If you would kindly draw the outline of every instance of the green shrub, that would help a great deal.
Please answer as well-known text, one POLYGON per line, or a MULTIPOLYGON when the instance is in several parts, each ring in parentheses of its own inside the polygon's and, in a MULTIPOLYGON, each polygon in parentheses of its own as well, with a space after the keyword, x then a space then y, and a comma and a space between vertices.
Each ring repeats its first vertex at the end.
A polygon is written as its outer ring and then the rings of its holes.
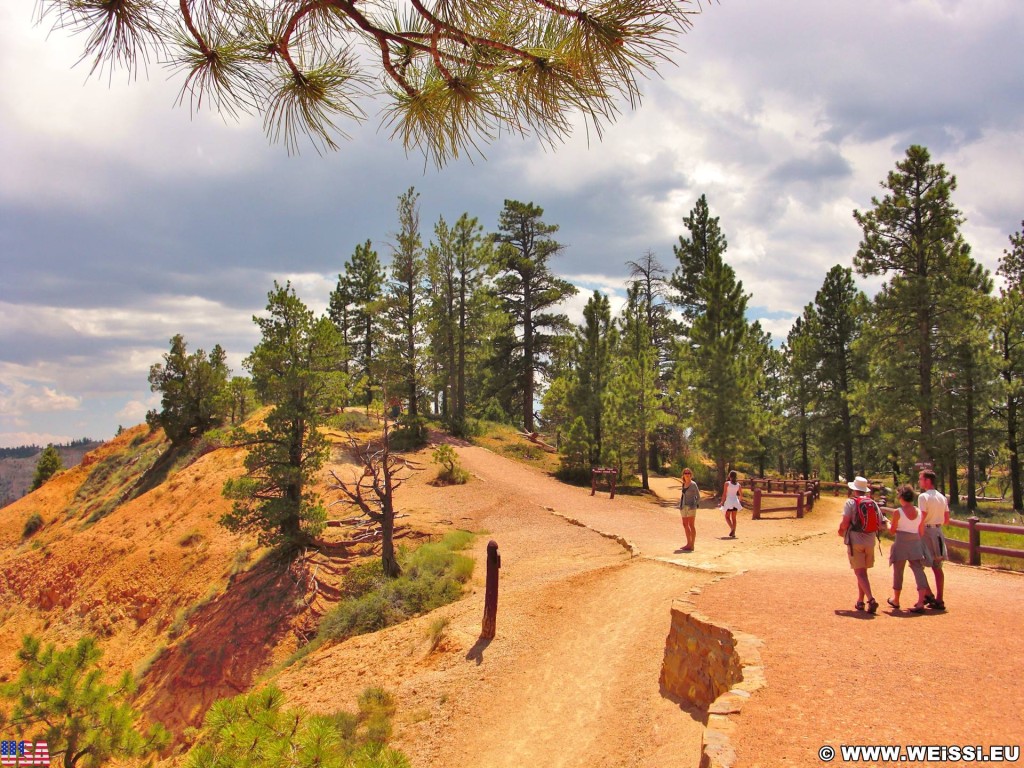
POLYGON ((39 513, 32 513, 26 521, 23 531, 23 539, 26 539, 32 536, 44 526, 44 521, 39 513))
POLYGON ((409 768, 408 760, 402 753, 385 746, 391 734, 391 724, 395 711, 394 699, 382 689, 368 689, 359 697, 359 714, 340 712, 330 715, 314 715, 300 708, 284 709, 284 697, 280 690, 272 686, 262 690, 218 701, 208 711, 200 737, 185 758, 185 768, 244 768, 267 768, 280 765, 311 766, 346 766, 350 768, 409 768))
POLYGON ((437 481, 443 484, 465 484, 469 479, 470 475, 460 464, 458 455, 450 445, 443 444, 436 447, 432 453, 433 461, 442 467, 437 476, 437 481))
POLYGON ((399 451, 416 450, 426 445, 429 435, 429 428, 427 420, 423 417, 417 416, 402 415, 398 421, 398 426, 390 435, 390 445, 393 450, 399 451))
POLYGON ((472 576, 474 560, 456 551, 467 547, 473 535, 463 530, 449 533, 441 542, 425 544, 414 550, 401 549, 397 556, 403 573, 397 579, 386 579, 379 560, 357 566, 346 574, 341 590, 344 597, 321 621, 317 641, 339 641, 358 635, 379 630, 454 601, 461 597, 464 585, 472 576))
POLYGON ((351 432, 374 430, 379 427, 378 421, 366 413, 359 411, 344 411, 330 417, 326 420, 326 424, 335 429, 342 431, 353 431, 351 432))

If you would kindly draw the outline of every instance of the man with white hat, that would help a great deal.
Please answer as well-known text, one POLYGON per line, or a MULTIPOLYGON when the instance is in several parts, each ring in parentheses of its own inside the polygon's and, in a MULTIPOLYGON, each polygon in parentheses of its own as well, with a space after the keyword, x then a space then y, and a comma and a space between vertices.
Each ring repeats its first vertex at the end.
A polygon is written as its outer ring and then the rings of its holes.
POLYGON ((838 532, 847 545, 850 564, 855 573, 858 586, 858 599, 854 608, 860 611, 866 610, 870 613, 876 613, 879 604, 873 597, 868 577, 867 570, 874 566, 874 551, 877 541, 877 533, 884 525, 882 513, 870 495, 871 489, 867 478, 858 476, 847 485, 853 493, 844 506, 842 519, 838 532))

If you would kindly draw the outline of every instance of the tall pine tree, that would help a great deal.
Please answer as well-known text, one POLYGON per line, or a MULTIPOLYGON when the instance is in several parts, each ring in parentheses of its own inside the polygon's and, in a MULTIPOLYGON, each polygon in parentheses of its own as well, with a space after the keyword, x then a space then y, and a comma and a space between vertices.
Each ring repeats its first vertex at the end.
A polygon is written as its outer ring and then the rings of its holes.
POLYGON ((553 345, 555 336, 566 333, 571 327, 565 315, 551 311, 556 305, 578 292, 572 284, 555 276, 551 271, 549 262, 564 247, 552 238, 559 226, 544 223, 542 207, 507 199, 498 220, 498 232, 492 236, 497 246, 497 276, 495 288, 509 321, 509 327, 501 339, 496 364, 514 377, 510 382, 514 401, 520 405, 524 428, 529 432, 534 430, 534 405, 538 380, 546 368, 546 356, 553 345))
POLYGON ((727 242, 718 225, 718 217, 710 217, 706 199, 703 194, 688 217, 684 219, 690 237, 680 237, 681 248, 676 251, 680 264, 673 279, 684 314, 691 322, 687 338, 681 344, 676 366, 678 386, 683 409, 699 445, 715 462, 718 486, 724 484, 727 464, 743 453, 751 438, 750 431, 758 373, 749 366, 749 329, 745 316, 748 297, 733 269, 722 260, 727 242))
POLYGON ((994 327, 995 348, 1000 361, 1000 377, 1002 381, 1002 394, 996 410, 1004 425, 1005 444, 1008 455, 1010 485, 1013 507, 1018 512, 1024 511, 1024 491, 1021 473, 1021 418, 1024 413, 1024 220, 1020 230, 1010 236, 1011 249, 1005 250, 997 273, 1006 281, 1000 292, 994 327))

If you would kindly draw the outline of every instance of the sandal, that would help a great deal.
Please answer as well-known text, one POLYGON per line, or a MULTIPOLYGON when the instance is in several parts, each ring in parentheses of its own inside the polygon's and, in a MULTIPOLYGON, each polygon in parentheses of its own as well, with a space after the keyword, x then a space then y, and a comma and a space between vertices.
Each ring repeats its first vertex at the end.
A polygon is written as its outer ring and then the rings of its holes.
POLYGON ((927 606, 932 607, 937 603, 936 598, 932 595, 926 595, 924 599, 924 604, 927 606))
POLYGON ((922 606, 915 606, 908 609, 909 612, 917 614, 925 613, 925 608, 922 604, 922 606))
POLYGON ((859 601, 855 603, 855 610, 860 611, 866 610, 865 609, 865 604, 863 601, 859 601))
POLYGON ((877 601, 872 598, 868 601, 868 605, 867 609, 869 613, 874 614, 877 610, 879 605, 877 601))
POLYGON ((944 611, 945 609, 944 601, 938 600, 933 600, 932 605, 931 603, 931 608, 936 611, 944 611))
POLYGON ((894 610, 900 610, 900 607, 898 603, 894 602, 891 598, 887 598, 886 601, 890 607, 891 606, 894 610))

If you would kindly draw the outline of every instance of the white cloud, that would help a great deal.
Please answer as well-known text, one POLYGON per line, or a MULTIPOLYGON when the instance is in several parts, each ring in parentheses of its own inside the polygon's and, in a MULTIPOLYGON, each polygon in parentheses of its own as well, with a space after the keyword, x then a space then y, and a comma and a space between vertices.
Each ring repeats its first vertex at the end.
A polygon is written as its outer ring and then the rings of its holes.
POLYGON ((125 404, 123 408, 116 413, 117 418, 129 424, 139 423, 145 420, 146 414, 152 407, 159 404, 159 398, 155 398, 155 402, 148 404, 138 400, 132 400, 125 404))

